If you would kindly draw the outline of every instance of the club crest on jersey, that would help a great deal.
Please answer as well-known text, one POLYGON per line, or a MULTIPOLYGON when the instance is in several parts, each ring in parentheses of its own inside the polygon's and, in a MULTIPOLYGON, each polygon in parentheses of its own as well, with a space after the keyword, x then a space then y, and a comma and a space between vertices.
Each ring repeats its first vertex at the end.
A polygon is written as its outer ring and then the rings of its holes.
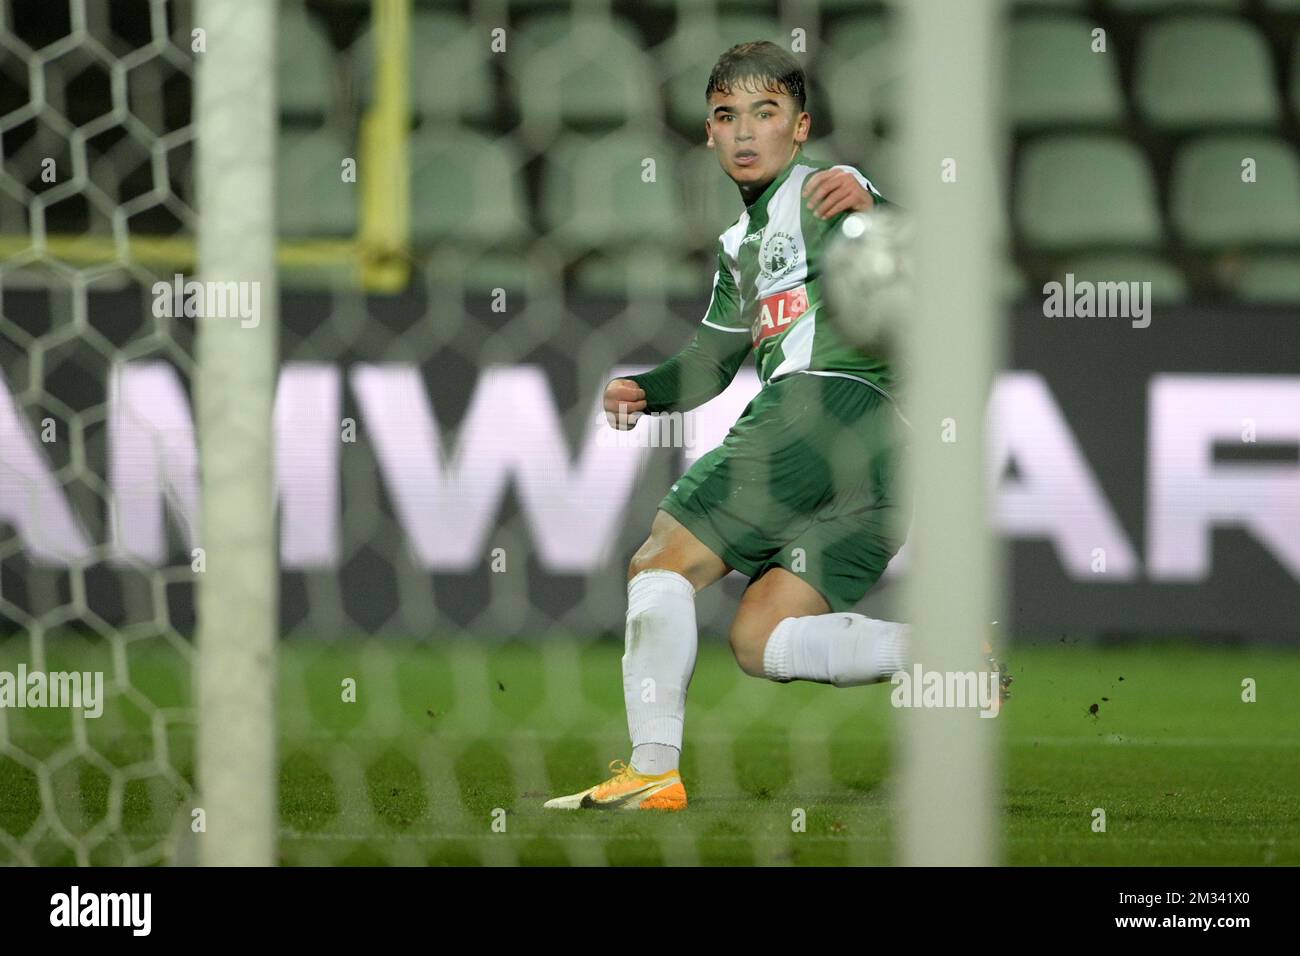
POLYGON ((758 258, 761 271, 765 277, 773 279, 780 278, 792 270, 799 263, 801 252, 798 242, 793 236, 784 232, 773 232, 768 234, 761 245, 758 258))
POLYGON ((751 327, 751 337, 755 347, 762 339, 783 333, 800 316, 808 310, 808 300, 806 286, 801 286, 765 297, 759 301, 759 313, 751 327))

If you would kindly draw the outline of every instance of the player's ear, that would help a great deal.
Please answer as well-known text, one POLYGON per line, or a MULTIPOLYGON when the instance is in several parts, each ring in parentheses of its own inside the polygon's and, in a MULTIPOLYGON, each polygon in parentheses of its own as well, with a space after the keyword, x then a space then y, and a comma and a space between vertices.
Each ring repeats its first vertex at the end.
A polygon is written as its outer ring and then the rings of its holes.
POLYGON ((812 117, 810 113, 805 111, 800 114, 796 124, 796 141, 801 143, 806 142, 810 134, 812 117))

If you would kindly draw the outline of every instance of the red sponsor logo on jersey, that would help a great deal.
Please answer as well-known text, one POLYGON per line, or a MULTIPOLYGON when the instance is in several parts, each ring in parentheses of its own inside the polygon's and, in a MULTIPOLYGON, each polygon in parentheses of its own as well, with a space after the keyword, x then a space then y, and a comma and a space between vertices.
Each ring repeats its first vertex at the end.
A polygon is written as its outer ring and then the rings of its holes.
POLYGON ((802 285, 795 288, 768 296, 759 301, 759 313, 751 328, 751 337, 755 347, 762 339, 783 333, 801 315, 808 310, 808 300, 806 287, 802 285))

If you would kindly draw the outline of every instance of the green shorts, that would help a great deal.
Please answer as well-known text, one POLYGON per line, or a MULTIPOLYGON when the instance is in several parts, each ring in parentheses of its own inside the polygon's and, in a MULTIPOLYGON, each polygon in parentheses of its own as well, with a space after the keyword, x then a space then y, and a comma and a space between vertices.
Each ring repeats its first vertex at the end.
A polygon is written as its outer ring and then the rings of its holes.
POLYGON ((750 585, 771 567, 780 566, 805 578, 827 601, 833 611, 848 611, 867 593, 904 541, 910 513, 896 480, 898 458, 909 430, 891 401, 874 388, 853 379, 809 374, 794 374, 763 387, 718 447, 705 454, 675 483, 659 505, 730 566, 750 577, 750 585))

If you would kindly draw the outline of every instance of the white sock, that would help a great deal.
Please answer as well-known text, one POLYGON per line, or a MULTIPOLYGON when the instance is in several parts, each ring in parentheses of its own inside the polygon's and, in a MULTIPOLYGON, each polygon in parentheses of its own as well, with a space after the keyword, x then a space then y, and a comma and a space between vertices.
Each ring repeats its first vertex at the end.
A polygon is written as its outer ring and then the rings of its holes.
POLYGON ((784 618, 774 629, 765 647, 763 662, 765 676, 775 681, 807 680, 843 686, 852 686, 887 680, 896 671, 907 667, 910 662, 910 625, 877 620, 853 613, 831 613, 821 615, 784 618))
POLYGON ((673 571, 655 569, 639 572, 629 584, 625 652, 622 662, 629 733, 633 747, 632 766, 642 773, 661 773, 677 769, 682 741, 686 695, 695 665, 698 640, 694 601, 695 589, 685 577, 673 571))
POLYGON ((654 775, 662 774, 679 768, 680 750, 672 746, 655 743, 644 743, 634 746, 631 756, 631 764, 634 769, 643 774, 654 775))

